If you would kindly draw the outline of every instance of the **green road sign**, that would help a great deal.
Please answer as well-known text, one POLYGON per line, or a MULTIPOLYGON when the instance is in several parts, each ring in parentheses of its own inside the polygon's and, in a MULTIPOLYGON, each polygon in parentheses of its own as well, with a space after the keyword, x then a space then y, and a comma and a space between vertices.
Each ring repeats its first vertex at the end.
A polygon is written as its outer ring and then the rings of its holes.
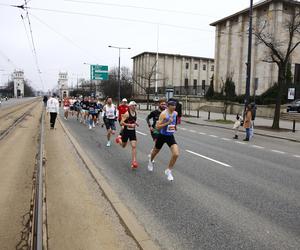
POLYGON ((94 80, 108 80, 108 66, 104 65, 91 65, 90 68, 91 79, 94 80))

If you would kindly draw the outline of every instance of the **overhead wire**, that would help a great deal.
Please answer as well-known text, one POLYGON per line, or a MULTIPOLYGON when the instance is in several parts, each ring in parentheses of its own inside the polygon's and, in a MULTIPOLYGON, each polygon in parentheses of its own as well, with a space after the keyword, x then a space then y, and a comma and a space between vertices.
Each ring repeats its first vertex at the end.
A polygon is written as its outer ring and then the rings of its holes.
POLYGON ((76 3, 93 4, 100 5, 117 7, 126 8, 140 9, 144 10, 148 10, 152 11, 170 13, 179 14, 192 15, 196 16, 211 17, 216 18, 218 17, 206 15, 200 13, 188 11, 182 11, 171 9, 166 9, 149 7, 145 7, 133 5, 118 4, 114 3, 100 2, 91 1, 73 0, 65 0, 63 1, 69 2, 76 3))

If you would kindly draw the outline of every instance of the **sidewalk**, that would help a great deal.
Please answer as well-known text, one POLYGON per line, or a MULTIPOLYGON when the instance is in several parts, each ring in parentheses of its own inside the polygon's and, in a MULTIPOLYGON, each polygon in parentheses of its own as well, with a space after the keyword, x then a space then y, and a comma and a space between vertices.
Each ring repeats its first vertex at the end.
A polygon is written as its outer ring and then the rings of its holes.
MULTIPOLYGON (((300 123, 296 123, 296 133, 293 133, 292 130, 293 123, 291 121, 287 121, 281 120, 280 125, 281 131, 272 131, 271 127, 274 120, 266 118, 257 117, 255 121, 255 127, 254 134, 270 137, 292 141, 299 142, 300 144, 300 123), (268 127, 271 129, 259 129, 259 127, 268 127)), ((223 120, 223 115, 219 113, 210 113, 210 121, 208 121, 208 112, 202 111, 199 112, 199 118, 197 118, 197 111, 187 111, 187 116, 182 117, 182 121, 193 124, 204 126, 214 127, 228 129, 232 129, 233 124, 223 124, 215 121, 218 120, 223 120)), ((143 104, 139 106, 144 109, 139 111, 147 115, 150 111, 146 111, 146 105, 143 104)), ((227 120, 235 121, 236 115, 227 114, 227 120)), ((185 114, 184 110, 182 114, 185 114)))
MULTIPOLYGON (((298 142, 300 142, 300 123, 296 123, 296 131, 294 134, 292 131, 292 127, 293 125, 291 121, 280 121, 280 128, 284 130, 280 131, 272 131, 272 129, 261 129, 258 127, 267 127, 271 128, 273 121, 272 119, 257 117, 255 121, 255 128, 254 133, 258 135, 266 136, 271 137, 288 140, 298 142)), ((222 124, 215 121, 223 119, 223 115, 218 113, 210 113, 210 121, 208 121, 208 112, 200 112, 199 116, 201 117, 197 118, 197 111, 191 111, 190 114, 193 117, 188 117, 186 116, 182 118, 183 121, 189 123, 196 124, 204 126, 208 126, 228 129, 232 129, 233 124, 222 124)), ((236 115, 227 115, 227 120, 235 121, 236 115)))
POLYGON ((47 211, 48 243, 49 249, 64 250, 78 250, 83 249, 87 250, 100 249, 139 249, 135 241, 127 233, 119 218, 89 173, 76 153, 73 146, 64 132, 60 122, 57 121, 56 130, 49 130, 49 124, 48 117, 46 117, 45 135, 46 167, 46 183, 47 211))

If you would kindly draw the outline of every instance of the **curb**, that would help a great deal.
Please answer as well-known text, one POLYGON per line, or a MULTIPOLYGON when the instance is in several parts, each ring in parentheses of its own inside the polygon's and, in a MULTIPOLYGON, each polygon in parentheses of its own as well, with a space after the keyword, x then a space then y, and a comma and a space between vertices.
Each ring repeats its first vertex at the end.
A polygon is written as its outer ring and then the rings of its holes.
MULTIPOLYGON (((296 139, 295 139, 284 137, 272 135, 260 132, 254 132, 255 135, 258 135, 266 137, 274 138, 284 140, 290 141, 298 143, 300 143, 300 140, 296 139)), ((212 125, 208 124, 199 123, 183 120, 182 121, 189 124, 190 124, 202 126, 218 128, 229 130, 232 130, 232 128, 228 128, 223 126, 216 125, 210 124, 212 125)))
POLYGON ((60 119, 58 119, 64 131, 68 137, 70 141, 74 147, 76 152, 83 162, 88 170, 111 205, 112 207, 119 217, 122 223, 125 227, 131 234, 134 239, 140 248, 144 250, 159 250, 158 246, 154 243, 148 234, 145 230, 140 224, 137 219, 133 214, 121 201, 117 194, 113 190, 108 183, 104 177, 100 172, 81 147, 75 138, 74 138, 60 119))

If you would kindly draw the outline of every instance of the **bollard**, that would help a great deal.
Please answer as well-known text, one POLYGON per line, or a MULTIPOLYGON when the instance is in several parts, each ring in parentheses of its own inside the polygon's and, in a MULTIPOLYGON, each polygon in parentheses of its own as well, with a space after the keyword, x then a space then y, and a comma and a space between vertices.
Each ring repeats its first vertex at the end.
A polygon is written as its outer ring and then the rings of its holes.
POLYGON ((208 120, 210 120, 210 111, 208 111, 208 120))
POLYGON ((197 111, 197 118, 201 117, 200 116, 199 113, 200 113, 199 108, 197 111))
POLYGON ((291 132, 295 133, 296 131, 296 120, 293 120, 293 131, 291 132))

